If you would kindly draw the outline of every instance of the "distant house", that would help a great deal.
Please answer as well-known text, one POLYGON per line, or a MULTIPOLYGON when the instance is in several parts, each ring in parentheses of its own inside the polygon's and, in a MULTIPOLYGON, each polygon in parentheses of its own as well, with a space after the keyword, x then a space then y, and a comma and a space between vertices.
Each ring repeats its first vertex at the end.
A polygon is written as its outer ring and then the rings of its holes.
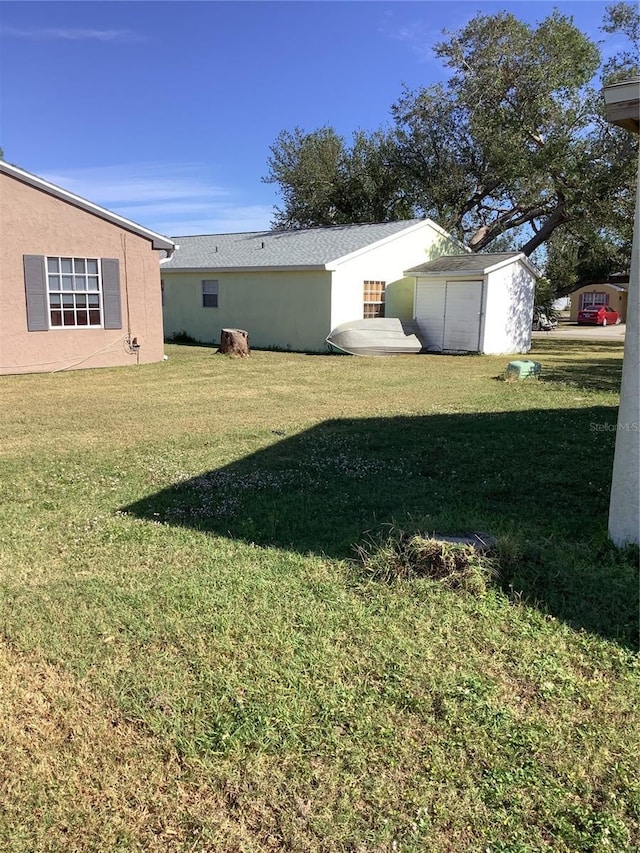
POLYGON ((535 281, 541 274, 521 252, 467 254, 445 256, 406 270, 405 274, 416 279, 414 317, 418 322, 424 348, 437 352, 475 352, 491 354, 525 353, 530 350, 535 281))
POLYGON ((576 289, 571 294, 570 321, 577 322, 578 312, 589 305, 602 304, 620 313, 622 322, 626 322, 629 282, 629 276, 612 276, 610 280, 583 286, 576 289))
POLYGON ((460 243, 429 219, 385 223, 322 227, 291 231, 274 231, 177 237, 175 255, 161 263, 165 333, 168 337, 183 332, 202 342, 218 342, 221 329, 229 326, 248 330, 252 347, 323 352, 328 332, 343 322, 366 317, 386 316, 412 318, 414 281, 402 272, 410 266, 445 254, 464 250, 460 243))
POLYGON ((3 240, 0 250, 0 374, 16 374, 153 362, 163 359, 163 338, 159 262, 161 255, 170 255, 174 248, 172 241, 24 170, 0 160, 0 226, 3 240))

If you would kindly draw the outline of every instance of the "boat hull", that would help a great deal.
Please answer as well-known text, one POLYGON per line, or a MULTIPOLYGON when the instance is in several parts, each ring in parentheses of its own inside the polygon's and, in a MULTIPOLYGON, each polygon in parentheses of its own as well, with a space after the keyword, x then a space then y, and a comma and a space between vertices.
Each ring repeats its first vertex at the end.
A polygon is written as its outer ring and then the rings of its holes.
POLYGON ((425 351, 417 322, 413 320, 401 320, 397 318, 373 318, 351 321, 340 325, 331 331, 326 340, 330 350, 336 352, 362 356, 381 356, 411 354, 417 354, 425 351))

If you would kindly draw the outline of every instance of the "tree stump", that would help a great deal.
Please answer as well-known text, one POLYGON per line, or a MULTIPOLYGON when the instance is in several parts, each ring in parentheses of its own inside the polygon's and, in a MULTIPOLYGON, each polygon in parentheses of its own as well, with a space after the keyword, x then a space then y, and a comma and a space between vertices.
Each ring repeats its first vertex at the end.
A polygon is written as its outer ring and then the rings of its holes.
POLYGON ((219 353, 240 357, 245 357, 250 355, 249 337, 247 330, 225 328, 221 330, 220 343, 219 347, 217 351, 219 353))

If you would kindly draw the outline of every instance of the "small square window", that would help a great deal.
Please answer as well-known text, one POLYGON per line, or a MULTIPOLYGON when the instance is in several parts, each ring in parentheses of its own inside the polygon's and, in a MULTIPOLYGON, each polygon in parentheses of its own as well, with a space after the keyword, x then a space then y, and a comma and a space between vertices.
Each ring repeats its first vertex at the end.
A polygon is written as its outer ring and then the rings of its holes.
POLYGON ((202 286, 202 308, 218 308, 218 300, 219 284, 218 280, 202 280, 201 284, 202 286))

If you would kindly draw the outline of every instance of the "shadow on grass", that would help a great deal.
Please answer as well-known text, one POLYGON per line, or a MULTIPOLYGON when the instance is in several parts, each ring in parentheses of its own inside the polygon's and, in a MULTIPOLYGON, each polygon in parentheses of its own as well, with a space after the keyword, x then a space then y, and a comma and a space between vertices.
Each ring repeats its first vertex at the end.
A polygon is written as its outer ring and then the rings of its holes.
POLYGON ((584 390, 618 392, 620 388, 623 358, 623 343, 607 341, 597 342, 568 340, 557 341, 545 341, 530 357, 545 360, 541 381, 546 382, 558 382, 584 390), (573 355, 579 356, 574 362, 566 358, 573 355), (551 360, 555 356, 562 360, 556 364, 551 360), (606 357, 614 354, 618 354, 618 358, 606 357))
POLYGON ((605 362, 595 359, 585 359, 576 364, 546 365, 542 381, 561 382, 565 384, 574 386, 579 389, 594 391, 609 391, 618 392, 620 388, 622 371, 622 362, 610 360, 605 362))
POLYGON ((390 523, 409 532, 445 532, 486 531, 498 536, 503 551, 501 584, 570 624, 634 646, 637 620, 637 556, 631 551, 616 551, 607 540, 607 516, 614 443, 616 410, 613 406, 580 409, 333 420, 291 437, 273 434, 273 443, 237 462, 171 486, 123 509, 131 515, 269 546, 339 558, 352 557, 354 545, 390 523))
POLYGON ((555 353, 562 358, 574 354, 584 356, 587 352, 590 356, 595 353, 612 355, 617 352, 622 360, 624 349, 624 340, 603 340, 553 337, 553 332, 545 337, 534 338, 531 352, 532 356, 543 353, 548 354, 555 353))

